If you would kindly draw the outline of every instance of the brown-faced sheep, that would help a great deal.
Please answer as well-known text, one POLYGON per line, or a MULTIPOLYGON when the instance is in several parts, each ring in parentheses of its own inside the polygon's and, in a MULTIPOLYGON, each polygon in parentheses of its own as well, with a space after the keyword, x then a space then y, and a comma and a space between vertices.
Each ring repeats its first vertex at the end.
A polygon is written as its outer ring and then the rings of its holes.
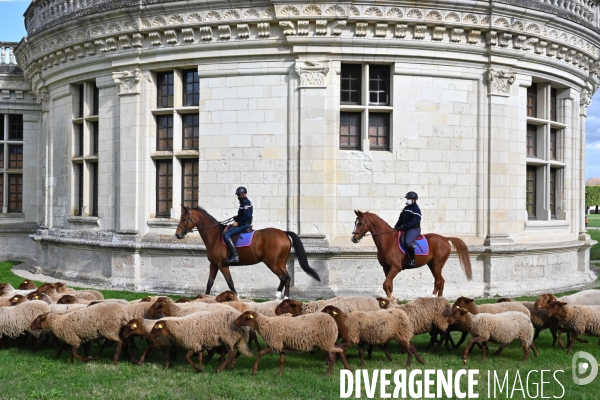
POLYGON ((301 352, 308 352, 317 347, 328 353, 328 367, 327 375, 331 374, 336 358, 334 354, 339 353, 345 368, 350 369, 346 360, 343 349, 334 345, 338 337, 338 331, 336 323, 331 316, 321 313, 314 313, 293 317, 268 317, 252 311, 245 311, 235 322, 237 327, 248 326, 258 332, 266 343, 267 347, 259 352, 251 373, 256 375, 261 357, 274 351, 280 353, 280 365, 279 376, 282 376, 286 351, 301 352))
POLYGON ((178 304, 168 297, 159 297, 148 310, 148 317, 152 318, 159 315, 173 317, 181 317, 200 311, 206 311, 229 310, 232 308, 222 304, 214 304, 198 303, 194 302, 182 304, 178 304))
MULTIPOLYGON (((600 336, 600 306, 585 306, 575 305, 571 306, 564 302, 560 301, 552 301, 547 307, 549 317, 556 316, 563 328, 568 330, 572 335, 568 344, 567 354, 570 354, 573 344, 579 335, 600 336)), ((600 340, 597 344, 600 345, 600 340)))
POLYGON ((143 365, 146 358, 155 348, 166 349, 166 359, 165 368, 168 369, 171 358, 171 348, 177 344, 172 337, 166 336, 161 336, 154 339, 151 338, 151 331, 157 321, 156 320, 152 320, 140 318, 136 318, 129 321, 124 329, 122 334, 125 339, 132 340, 137 336, 143 336, 149 343, 139 360, 138 364, 143 365))
POLYGON ((336 306, 345 312, 362 311, 376 311, 380 310, 380 305, 378 300, 374 297, 362 296, 340 296, 334 298, 303 303, 294 299, 284 299, 275 310, 275 315, 290 314, 295 316, 300 315, 318 312, 328 305, 336 306))
POLYGON ((333 317, 337 325, 339 334, 342 338, 343 342, 339 347, 346 348, 358 344, 361 361, 361 367, 364 367, 364 344, 373 345, 385 345, 391 340, 395 340, 399 342, 401 348, 407 352, 408 356, 406 365, 410 367, 413 353, 420 363, 424 363, 418 352, 414 346, 410 341, 413 336, 411 321, 404 311, 396 308, 369 312, 360 312, 360 311, 345 313, 340 309, 334 306, 327 306, 321 311, 333 317))
POLYGON ((5 297, 11 297, 18 294, 25 295, 29 294, 35 290, 17 290, 9 283, 0 283, 0 297, 4 298, 5 297))
POLYGON ((215 302, 229 302, 233 301, 246 302, 253 302, 252 300, 248 299, 240 299, 236 293, 230 290, 228 290, 223 292, 216 296, 215 300, 217 301, 215 302))
POLYGON ((125 326, 129 320, 127 311, 123 305, 115 303, 103 303, 66 313, 61 315, 49 313, 41 315, 34 320, 31 324, 31 330, 49 329, 53 335, 72 346, 70 363, 72 364, 74 357, 85 363, 91 358, 83 358, 76 353, 81 344, 100 338, 104 338, 117 343, 117 349, 113 358, 113 362, 117 364, 123 344, 119 334, 123 326, 125 326))
POLYGON ((11 297, 8 297, 0 298, 0 308, 5 307, 9 307, 14 306, 28 300, 26 296, 22 295, 15 295, 11 297))
POLYGON ((229 355, 216 371, 220 372, 229 365, 232 369, 240 352, 248 357, 252 355, 247 347, 248 333, 234 324, 240 313, 233 309, 208 312, 200 312, 181 317, 164 318, 155 323, 150 335, 153 340, 161 336, 168 336, 173 338, 179 347, 188 350, 185 357, 192 367, 202 373, 202 364, 203 350, 210 349, 224 345, 229 355), (191 357, 194 353, 198 353, 198 366, 192 361, 191 357), (238 353, 234 352, 237 347, 238 353))
POLYGON ((79 298, 75 295, 72 294, 77 292, 71 292, 71 294, 64 294, 58 299, 57 304, 74 304, 78 303, 88 305, 92 303, 97 304, 101 302, 112 302, 119 303, 125 305, 130 305, 131 303, 129 301, 121 299, 110 299, 98 300, 94 299, 94 300, 79 298))
POLYGON ((17 289, 20 290, 35 290, 37 287, 34 281, 27 279, 20 283, 17 289))
POLYGON ((475 315, 471 313, 466 308, 452 308, 452 312, 448 319, 448 324, 461 323, 473 337, 468 343, 463 354, 463 363, 466 364, 470 349, 477 343, 482 343, 482 359, 484 362, 487 348, 487 343, 490 341, 502 344, 496 353, 498 354, 515 339, 520 340, 524 353, 523 362, 527 360, 529 355, 529 349, 531 348, 537 357, 538 353, 533 342, 534 329, 529 318, 524 313, 516 311, 512 311, 496 314, 483 313, 475 315))
POLYGON ((589 306, 600 305, 600 290, 594 289, 584 290, 577 293, 559 298, 552 294, 548 293, 540 295, 536 300, 534 304, 534 308, 545 308, 553 301, 560 301, 565 303, 569 305, 582 305, 589 306))
POLYGON ((277 308, 281 302, 281 300, 274 300, 261 303, 241 301, 232 301, 221 303, 223 304, 236 309, 241 313, 248 311, 254 311, 266 316, 273 317, 277 316, 276 311, 277 308))

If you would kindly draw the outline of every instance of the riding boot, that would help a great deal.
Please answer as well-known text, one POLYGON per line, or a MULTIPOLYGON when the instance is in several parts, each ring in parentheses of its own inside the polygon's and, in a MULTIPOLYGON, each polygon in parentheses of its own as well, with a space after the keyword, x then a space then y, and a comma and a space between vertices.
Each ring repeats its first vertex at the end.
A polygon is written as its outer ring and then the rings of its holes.
POLYGON ((408 267, 416 267, 415 252, 415 247, 409 245, 407 246, 406 247, 406 251, 408 258, 408 267))
POLYGON ((237 251, 237 249, 232 239, 230 238, 225 241, 228 250, 229 256, 224 263, 229 264, 238 263, 239 261, 239 257, 237 251))

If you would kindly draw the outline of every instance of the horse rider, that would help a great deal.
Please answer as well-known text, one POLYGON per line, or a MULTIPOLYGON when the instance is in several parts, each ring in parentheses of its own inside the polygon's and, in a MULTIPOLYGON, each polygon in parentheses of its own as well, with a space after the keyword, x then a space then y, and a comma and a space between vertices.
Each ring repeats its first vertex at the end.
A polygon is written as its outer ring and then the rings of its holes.
POLYGON ((226 264, 239 263, 239 258, 236 247, 231 237, 246 230, 252 225, 253 211, 253 207, 251 202, 247 197, 247 189, 244 187, 238 187, 235 193, 239 201, 238 215, 233 217, 234 221, 233 228, 227 229, 223 236, 230 256, 225 261, 226 264))
POLYGON ((403 209, 395 226, 395 229, 399 231, 404 231, 404 245, 408 259, 408 267, 416 267, 415 250, 416 245, 415 240, 420 234, 421 211, 416 202, 418 199, 418 195, 414 191, 410 191, 404 196, 407 200, 406 205, 403 209))

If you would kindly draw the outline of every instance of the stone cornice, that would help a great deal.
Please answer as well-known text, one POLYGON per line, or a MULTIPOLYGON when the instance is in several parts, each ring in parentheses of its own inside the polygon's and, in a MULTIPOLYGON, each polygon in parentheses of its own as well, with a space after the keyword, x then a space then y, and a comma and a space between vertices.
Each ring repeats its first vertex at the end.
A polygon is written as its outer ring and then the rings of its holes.
POLYGON ((255 41, 286 38, 291 42, 291 38, 333 38, 341 36, 367 40, 371 39, 397 41, 400 47, 405 40, 444 42, 452 44, 495 47, 499 50, 510 49, 554 58, 579 67, 585 76, 588 70, 597 76, 599 70, 598 55, 600 51, 595 45, 582 37, 556 27, 557 19, 545 24, 537 20, 523 19, 485 13, 415 7, 395 6, 392 0, 389 5, 370 5, 343 3, 292 3, 268 5, 261 7, 229 9, 204 9, 200 3, 197 11, 163 14, 167 10, 175 7, 178 2, 173 2, 163 8, 154 8, 150 17, 150 8, 138 13, 129 13, 127 17, 120 11, 112 11, 113 20, 101 24, 93 23, 82 29, 85 18, 77 24, 65 23, 60 32, 50 32, 22 41, 17 50, 17 58, 25 73, 25 77, 30 85, 36 76, 44 76, 54 69, 86 58, 160 48, 221 43, 225 46, 236 41, 236 46, 255 41))

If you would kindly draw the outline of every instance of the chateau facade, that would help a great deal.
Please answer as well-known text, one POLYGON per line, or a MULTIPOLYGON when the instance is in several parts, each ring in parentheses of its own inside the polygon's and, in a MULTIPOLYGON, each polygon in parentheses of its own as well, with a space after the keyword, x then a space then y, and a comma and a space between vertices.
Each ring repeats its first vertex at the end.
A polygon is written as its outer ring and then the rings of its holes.
MULTIPOLYGON (((151 291, 204 292, 209 264, 197 232, 180 241, 174 238, 181 205, 200 205, 221 221, 237 210, 236 187, 245 185, 255 208, 254 228, 273 227, 298 232, 323 282, 315 282, 289 261, 295 296, 306 298, 348 293, 381 294, 384 277, 371 239, 351 244, 356 210, 375 212, 394 226, 408 190, 417 191, 423 215, 422 232, 461 237, 469 246, 475 279, 467 282, 455 256, 445 266, 446 295, 506 295, 559 288, 595 280, 588 263, 591 240, 584 227, 585 128, 587 107, 600 82, 598 0, 473 1, 293 2, 145 1, 34 0, 24 15, 28 35, 19 43, 3 43, 0 90, 2 212, 0 216, 0 241, 4 258, 24 255, 37 259, 45 273, 151 291)), ((279 280, 263 265, 231 268, 240 295, 271 298, 279 280)), ((396 279, 395 296, 414 297, 431 294, 433 279, 427 268, 402 272, 396 279)), ((227 288, 220 274, 212 291, 227 288)))

